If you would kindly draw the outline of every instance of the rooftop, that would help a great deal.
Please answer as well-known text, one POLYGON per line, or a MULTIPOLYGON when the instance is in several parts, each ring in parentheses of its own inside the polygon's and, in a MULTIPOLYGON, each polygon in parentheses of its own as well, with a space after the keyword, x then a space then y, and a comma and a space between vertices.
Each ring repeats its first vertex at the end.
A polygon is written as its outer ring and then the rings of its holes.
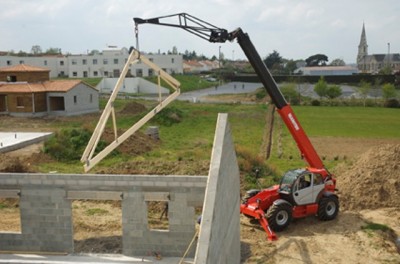
MULTIPOLYGON (((5 93, 19 93, 42 92, 66 92, 70 90, 83 81, 80 80, 57 80, 53 81, 48 81, 41 83, 34 83, 20 82, 14 83, 6 82, 0 83, 0 92, 5 93)), ((91 87, 94 89, 96 88, 91 87)))
POLYGON ((50 72, 50 69, 33 66, 24 64, 19 64, 19 65, 7 67, 0 68, 0 72, 50 72))

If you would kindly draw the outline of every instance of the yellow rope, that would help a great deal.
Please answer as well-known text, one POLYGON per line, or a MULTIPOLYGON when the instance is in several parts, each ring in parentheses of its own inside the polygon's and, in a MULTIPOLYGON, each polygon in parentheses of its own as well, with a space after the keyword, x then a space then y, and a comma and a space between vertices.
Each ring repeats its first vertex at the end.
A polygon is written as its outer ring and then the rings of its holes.
POLYGON ((191 247, 192 247, 192 245, 194 242, 199 232, 199 228, 194 235, 193 238, 184 254, 179 263, 180 264, 182 264, 191 247))

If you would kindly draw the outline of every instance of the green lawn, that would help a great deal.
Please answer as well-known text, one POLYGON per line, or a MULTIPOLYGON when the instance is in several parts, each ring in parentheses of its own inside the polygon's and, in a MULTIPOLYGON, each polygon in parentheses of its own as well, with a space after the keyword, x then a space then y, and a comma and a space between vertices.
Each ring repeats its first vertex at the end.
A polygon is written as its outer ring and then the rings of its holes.
MULTIPOLYGON (((181 86, 180 85, 181 92, 185 92, 202 89, 206 88, 213 87, 218 83, 216 82, 210 82, 203 78, 197 75, 173 75, 174 78, 180 82, 181 86)), ((158 82, 158 77, 154 76, 152 77, 147 77, 146 79, 152 82, 157 84, 158 82)), ((170 88, 166 83, 162 81, 161 85, 166 88, 170 88)))
POLYGON ((400 138, 400 109, 371 107, 323 107, 303 106, 301 107, 292 107, 303 127, 309 136, 323 136, 346 137, 379 138, 400 138))
MULTIPOLYGON (((266 105, 222 104, 196 104, 179 101, 175 101, 166 108, 178 108, 182 115, 180 122, 168 126, 158 123, 153 118, 143 129, 150 125, 158 125, 161 141, 158 147, 147 153, 137 156, 116 156, 108 157, 97 166, 118 166, 118 163, 133 160, 148 162, 161 160, 166 161, 176 161, 180 160, 193 161, 209 161, 210 159, 218 113, 227 113, 236 149, 243 153, 237 153, 242 159, 255 161, 260 153, 265 125, 266 105)), ((366 138, 400 138, 400 109, 349 107, 311 107, 298 106, 293 108, 299 120, 309 137, 318 136, 366 138)), ((299 157, 299 153, 295 143, 277 114, 276 116, 276 128, 274 132, 274 150, 273 155, 267 163, 278 175, 290 168, 302 167, 306 165, 299 157), (276 148, 276 141, 279 124, 280 122, 283 135, 282 144, 285 151, 285 157, 278 158, 276 148)), ((56 170, 68 173, 72 172, 76 173, 81 167, 78 161, 67 164, 48 164, 41 166, 43 171, 56 170)), ((83 126, 94 128, 98 120, 94 119, 89 123, 79 123, 79 119, 71 118, 71 120, 63 120, 59 123, 54 122, 53 126, 60 127, 72 126, 77 127, 83 126)), ((127 129, 145 113, 140 114, 117 116, 118 128, 127 129)), ((132 100, 116 100, 115 105, 122 110, 125 104, 132 100)), ((325 160, 328 169, 336 166, 340 161, 325 160)), ((152 101, 134 100, 149 107, 156 104, 152 101)))

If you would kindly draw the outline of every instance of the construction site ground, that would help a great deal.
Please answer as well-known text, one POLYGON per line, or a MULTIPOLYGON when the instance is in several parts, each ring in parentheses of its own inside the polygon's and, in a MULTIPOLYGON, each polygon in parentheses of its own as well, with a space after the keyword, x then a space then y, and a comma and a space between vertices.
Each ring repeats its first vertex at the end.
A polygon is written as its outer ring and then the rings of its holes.
MULTIPOLYGON (((267 241, 265 234, 258 223, 241 216, 241 247, 242 263, 378 263, 400 263, 400 140, 392 139, 322 138, 310 138, 320 153, 325 149, 338 149, 333 153, 340 153, 347 156, 347 162, 332 169, 337 178, 341 207, 338 217, 334 221, 322 222, 313 217, 296 220, 283 232, 278 233, 278 240, 273 242, 267 241)), ((100 203, 84 201, 75 201, 73 205, 75 252, 80 253, 122 253, 120 204, 116 203, 100 203)), ((18 150, 0 155, 0 170, 7 168, 18 158, 19 166, 28 166, 32 162, 51 161, 51 158, 40 152, 42 147, 40 143, 18 150)), ((12 200, 7 201, 1 200, 3 205, 8 203, 9 206, 1 208, 0 230, 11 231, 19 231, 19 212, 16 204, 13 208, 12 200)), ((31 122, 30 126, 36 131, 40 128, 40 120, 37 124, 31 122)), ((112 173, 124 173, 123 167, 119 172, 114 168, 112 173)), ((15 119, 14 128, 18 127, 19 119, 15 119)), ((154 212, 154 218, 158 217, 162 212, 154 212)), ((12 129, 9 121, 7 128, 12 129)))

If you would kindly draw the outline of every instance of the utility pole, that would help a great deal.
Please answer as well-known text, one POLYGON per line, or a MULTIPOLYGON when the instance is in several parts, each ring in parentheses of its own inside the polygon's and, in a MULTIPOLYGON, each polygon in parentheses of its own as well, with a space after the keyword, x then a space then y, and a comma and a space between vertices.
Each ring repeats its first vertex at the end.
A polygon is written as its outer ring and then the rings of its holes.
POLYGON ((390 42, 387 43, 388 47, 388 68, 392 68, 390 66, 390 42))
POLYGON ((219 70, 218 68, 219 72, 219 76, 218 80, 220 86, 221 84, 221 76, 222 78, 221 73, 221 46, 219 46, 219 57, 218 61, 219 65, 219 70))

